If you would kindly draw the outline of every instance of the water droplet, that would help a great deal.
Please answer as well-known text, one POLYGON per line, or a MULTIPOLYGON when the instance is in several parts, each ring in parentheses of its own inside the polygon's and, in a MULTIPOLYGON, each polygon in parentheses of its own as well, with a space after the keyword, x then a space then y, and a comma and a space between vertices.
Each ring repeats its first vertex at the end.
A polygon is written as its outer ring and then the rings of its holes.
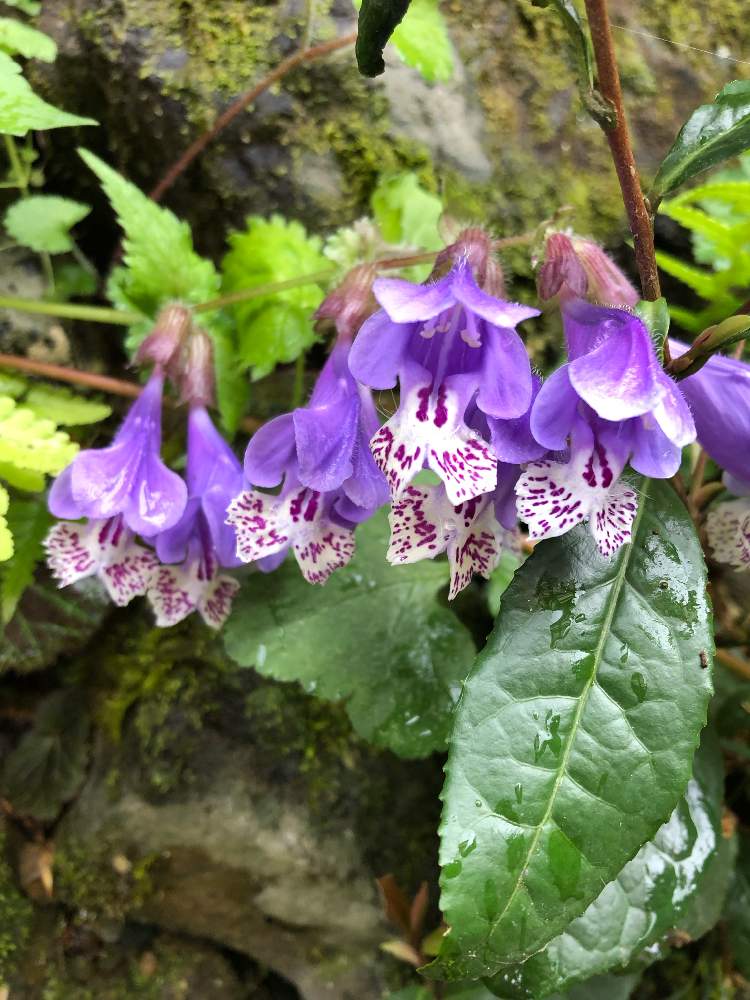
POLYGON ((470 838, 464 841, 459 844, 459 853, 463 859, 464 858, 470 855, 477 847, 476 836, 472 833, 470 838))
POLYGON ((456 877, 461 873, 462 867, 462 860, 456 859, 443 867, 442 872, 444 879, 451 879, 456 877))
POLYGON ((515 794, 517 802, 521 804, 523 797, 523 787, 521 783, 517 783, 515 786, 515 794))
POLYGON ((267 654, 267 648, 264 644, 260 644, 257 649, 256 654, 256 665, 258 668, 262 668, 266 662, 267 654))
POLYGON ((639 702, 641 703, 645 700, 647 692, 647 684, 643 675, 639 672, 635 672, 632 676, 630 681, 631 687, 639 702))
POLYGON ((620 658, 619 662, 623 665, 627 663, 629 656, 630 648, 627 643, 622 643, 620 650, 620 658))
POLYGON ((477 808, 481 808, 482 806, 482 801, 478 799, 476 800, 475 801, 475 805, 477 808))

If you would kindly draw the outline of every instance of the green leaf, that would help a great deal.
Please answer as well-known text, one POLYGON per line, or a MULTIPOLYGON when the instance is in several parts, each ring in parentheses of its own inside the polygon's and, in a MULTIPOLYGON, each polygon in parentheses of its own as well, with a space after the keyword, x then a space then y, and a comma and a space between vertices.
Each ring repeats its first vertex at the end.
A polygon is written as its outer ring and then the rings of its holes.
POLYGON ((697 893, 692 899, 687 909, 678 922, 676 928, 680 934, 696 940, 711 930, 719 922, 733 877, 737 851, 737 836, 720 836, 717 852, 707 868, 697 893))
POLYGON ((385 239, 394 244, 405 243, 411 246, 428 250, 439 250, 443 245, 438 226, 443 210, 441 199, 421 187, 417 175, 410 172, 381 177, 371 196, 371 205, 375 219, 385 239))
POLYGON ((0 17, 0 50, 10 55, 18 54, 24 58, 35 58, 45 62, 51 63, 55 61, 57 54, 57 45, 51 37, 36 29, 16 19, 0 17))
POLYGON ((291 559, 271 575, 256 574, 245 581, 224 632, 227 651, 241 666, 255 666, 260 673, 283 681, 299 680, 309 692, 327 700, 345 700, 347 712, 358 735, 403 756, 420 757, 446 745, 453 708, 475 649, 468 631, 437 597, 448 581, 447 564, 427 561, 404 567, 390 567, 385 558, 388 535, 387 517, 382 511, 356 531, 357 552, 349 565, 335 573, 323 587, 308 585, 291 559))
POLYGON ((89 168, 97 175, 124 231, 124 267, 117 268, 110 281, 110 294, 115 301, 141 312, 150 319, 155 319, 160 307, 168 302, 201 303, 219 295, 220 279, 212 262, 201 257, 194 250, 190 227, 167 209, 158 205, 132 184, 92 153, 82 149, 80 155, 89 168))
POLYGON ((4 0, 5 5, 21 10, 24 13, 30 16, 37 16, 41 10, 41 3, 36 0, 4 0))
POLYGON ((7 517, 9 506, 9 495, 6 489, 0 483, 0 562, 8 561, 13 555, 14 551, 14 545, 12 533, 9 527, 7 517))
POLYGON ((670 315, 667 301, 663 296, 654 301, 640 300, 635 306, 635 311, 647 327, 660 362, 663 362, 664 354, 664 345, 668 336, 670 323, 670 315))
POLYGON ((74 243, 69 230, 89 214, 90 206, 62 197, 47 195, 33 195, 21 199, 10 206, 5 214, 4 226, 9 236, 22 246, 27 247, 37 252, 47 252, 52 254, 65 253, 73 249, 74 243))
POLYGON ((77 452, 78 447, 64 432, 59 431, 52 420, 38 417, 31 409, 17 405, 10 397, 0 397, 0 463, 7 463, 25 470, 42 473, 57 474, 70 462, 77 452))
POLYGON ((14 538, 15 550, 13 557, 0 568, 0 619, 3 625, 7 625, 12 618, 23 592, 32 583, 35 566, 44 557, 42 543, 52 523, 44 498, 23 499, 14 498, 7 515, 8 524, 14 538))
POLYGON ((454 71, 453 52, 445 21, 439 9, 438 0, 411 0, 407 14, 394 30, 390 40, 404 63, 418 71, 424 79, 431 83, 450 80, 454 71))
POLYGON ((487 589, 487 599, 490 612, 494 618, 499 612, 503 595, 512 581, 514 575, 523 561, 521 555, 510 550, 504 550, 497 566, 490 576, 487 589))
POLYGON ((6 670, 24 673, 45 668, 55 661, 60 654, 73 652, 88 642, 112 607, 104 589, 98 581, 90 579, 60 590, 42 569, 37 574, 37 579, 25 591, 18 604, 15 614, 0 636, 0 673, 6 670))
POLYGON ((742 832, 739 836, 739 849, 734 877, 730 889, 724 914, 727 925, 729 942, 737 970, 746 978, 750 979, 750 836, 742 832))
POLYGON ((105 403, 83 397, 65 388, 45 385, 38 385, 31 388, 22 404, 41 418, 45 417, 62 426, 79 426, 97 423, 108 418, 112 412, 111 407, 105 403))
POLYGON ((30 130, 40 130, 85 125, 97 125, 96 121, 67 113, 49 104, 35 94, 21 73, 21 68, 5 52, 0 52, 0 132, 23 138, 30 130))
POLYGON ((24 378, 4 372, 0 371, 0 396, 9 396, 16 399, 22 395, 26 391, 28 384, 24 378))
POLYGON ((667 482, 639 481, 639 508, 633 528, 633 541, 611 559, 600 557, 587 526, 537 546, 505 594, 495 629, 469 676, 456 715, 447 767, 441 835, 441 905, 449 927, 435 973, 459 979, 496 974, 503 966, 519 964, 562 932, 595 898, 671 814, 685 789, 711 691, 710 671, 702 668, 702 655, 713 650, 703 557, 691 520, 667 482))
POLYGON ((232 325, 226 313, 217 312, 210 315, 202 324, 211 337, 213 342, 217 405, 223 427, 231 436, 236 432, 247 409, 250 394, 248 380, 245 372, 238 362, 238 349, 232 325))
POLYGON ((411 0, 364 0, 354 5, 359 6, 358 29, 355 51, 359 72, 366 76, 373 77, 383 74, 385 67, 382 53, 391 36, 408 11, 411 0))
POLYGON ((579 11, 573 0, 531 0, 534 6, 545 8, 552 7, 557 13, 565 29, 567 37, 569 59, 575 70, 582 98, 587 109, 594 115, 611 115, 611 111, 604 106, 601 97, 596 98, 594 92, 593 50, 587 29, 579 11))
POLYGON ((2 775, 3 794, 12 804, 15 811, 42 822, 54 820, 65 803, 74 797, 84 781, 88 759, 88 736, 90 725, 89 714, 76 691, 58 691, 47 697, 40 705, 33 725, 6 759, 2 775))
POLYGON ((711 103, 698 107, 683 126, 658 171, 649 196, 652 204, 700 173, 741 152, 750 147, 750 81, 739 80, 728 83, 711 103))
POLYGON ((723 763, 716 738, 710 733, 695 758, 695 773, 682 800, 669 819, 583 913, 543 949, 519 966, 503 971, 488 983, 497 995, 506 998, 541 998, 602 973, 627 967, 633 958, 659 940, 674 927, 700 889, 717 857, 720 843, 723 781, 723 763))
POLYGON ((17 489, 34 493, 43 491, 46 486, 46 479, 44 474, 36 471, 20 468, 12 463, 0 462, 0 480, 4 480, 7 484, 17 489))
MULTIPOLYGON (((321 239, 309 236, 300 223, 275 215, 268 219, 255 216, 247 218, 246 231, 231 234, 229 238, 230 249, 223 261, 223 290, 226 294, 330 270, 330 264, 323 255, 321 239)), ((320 283, 311 283, 276 293, 258 296, 232 307, 239 331, 239 356, 242 364, 253 367, 253 377, 257 379, 269 373, 277 364, 294 361, 316 339, 311 316, 324 297, 320 283)))

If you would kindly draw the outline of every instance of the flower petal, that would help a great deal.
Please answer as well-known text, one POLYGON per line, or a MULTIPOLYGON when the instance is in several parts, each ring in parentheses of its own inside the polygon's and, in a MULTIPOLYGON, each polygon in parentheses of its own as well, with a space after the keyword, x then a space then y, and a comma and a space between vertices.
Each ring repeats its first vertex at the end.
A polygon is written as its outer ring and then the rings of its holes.
POLYGON ((601 501, 592 509, 589 520, 589 526, 600 553, 607 558, 614 555, 622 545, 632 541, 632 527, 637 510, 638 502, 637 493, 624 480, 618 480, 601 501))
POLYGON ((280 501, 275 497, 269 496, 256 491, 244 491, 229 504, 227 511, 227 524, 235 528, 237 543, 236 554, 244 562, 248 563, 285 550, 290 544, 289 525, 280 521, 278 511, 280 501))
POLYGON ((101 567, 99 575, 105 586, 110 598, 117 607, 127 606, 134 597, 146 594, 154 574, 159 566, 159 560, 154 552, 132 542, 125 553, 117 560, 101 567))
POLYGON ((709 511, 706 520, 706 529, 709 543, 717 560, 729 564, 738 571, 750 569, 750 500, 743 498, 718 504, 709 511))
POLYGON ((253 486, 268 487, 277 486, 282 480, 295 455, 295 442, 293 414, 289 413, 275 418, 264 425, 255 432, 247 447, 244 458, 244 472, 247 479, 253 486))
POLYGON ((375 297, 392 321, 400 324, 426 321, 449 309, 456 301, 453 291, 454 271, 437 281, 424 284, 416 284, 399 278, 379 278, 373 282, 373 292, 375 297))
POLYGON ((449 538, 443 529, 444 521, 441 515, 446 511, 452 513, 453 508, 446 501, 443 505, 435 504, 435 497, 444 494, 442 488, 428 488, 409 485, 404 491, 401 497, 393 503, 389 516, 391 535, 387 558, 392 565, 413 563, 425 558, 433 558, 445 550, 449 538))
POLYGON ((336 489, 353 474, 352 455, 357 437, 360 408, 360 400, 352 378, 352 393, 340 396, 326 405, 294 410, 293 417, 298 463, 298 477, 303 484, 313 489, 324 492, 336 489))
POLYGON ((679 470, 682 452, 681 448, 670 440, 650 414, 627 421, 631 429, 631 439, 632 451, 629 463, 635 470, 643 475, 654 478, 670 478, 679 470))
MULTIPOLYGON (((531 407, 520 418, 508 419, 486 418, 490 441, 493 450, 501 462, 512 464, 518 464, 536 460, 542 457, 548 449, 537 442, 531 431, 531 407)), ((537 376, 532 376, 532 404, 539 391, 541 383, 537 376)))
POLYGON ((567 440, 572 428, 579 405, 579 397, 570 382, 568 365, 563 365, 543 383, 532 405, 530 417, 530 429, 533 436, 539 444, 550 450, 563 450, 567 445, 567 440))
POLYGON ((529 358, 522 340, 514 330, 485 325, 482 348, 482 374, 477 401, 479 408, 488 416, 507 419, 519 418, 526 414, 531 403, 533 384, 529 358))
POLYGON ((323 517, 316 525, 316 530, 308 533, 293 542, 293 550, 303 576, 310 584, 324 584, 335 570, 344 566, 350 561, 355 549, 354 533, 350 530, 342 528, 323 517))
POLYGON ((56 477, 51 486, 48 498, 48 506, 51 513, 56 517, 71 520, 77 520, 85 516, 80 504, 74 499, 72 491, 72 462, 56 477))
POLYGON ((349 356, 349 368, 354 378, 363 384, 376 389, 386 389, 395 387, 400 366, 413 329, 415 325, 394 323, 384 310, 379 310, 364 323, 354 341, 349 356))
POLYGON ((653 411, 654 418, 668 438, 677 446, 682 447, 695 441, 696 435, 696 429, 690 409, 680 389, 669 376, 662 372, 659 377, 661 383, 664 389, 664 395, 653 411))
POLYGON ((199 598, 197 608, 207 626, 217 630, 221 628, 230 614, 233 599, 240 587, 239 582, 233 578, 225 575, 220 575, 210 582, 199 598))
POLYGON ((466 261, 459 261, 448 276, 452 278, 452 288, 455 298, 469 310, 496 327, 504 328, 508 331, 514 330, 515 326, 526 319, 540 315, 540 310, 533 307, 496 298, 479 288, 469 265, 466 261))
POLYGON ((99 567, 99 552, 90 525, 84 525, 62 521, 54 525, 50 530, 43 543, 49 568, 59 587, 64 587, 95 574, 99 567))
POLYGON ((189 616, 196 608, 201 585, 195 574, 196 562, 190 570, 182 566, 160 566, 154 573, 147 592, 147 598, 155 614, 157 627, 171 627, 189 616))
POLYGON ((453 600, 471 581, 473 575, 477 574, 488 580, 499 561, 507 532, 496 522, 493 502, 479 498, 462 504, 455 512, 455 529, 448 544, 447 551, 451 572, 451 583, 448 600, 453 600))
POLYGON ((187 487, 182 478, 167 467, 156 451, 147 451, 143 457, 137 477, 137 487, 130 493, 123 509, 123 514, 126 524, 136 533, 148 538, 175 525, 181 518, 187 502, 187 487))

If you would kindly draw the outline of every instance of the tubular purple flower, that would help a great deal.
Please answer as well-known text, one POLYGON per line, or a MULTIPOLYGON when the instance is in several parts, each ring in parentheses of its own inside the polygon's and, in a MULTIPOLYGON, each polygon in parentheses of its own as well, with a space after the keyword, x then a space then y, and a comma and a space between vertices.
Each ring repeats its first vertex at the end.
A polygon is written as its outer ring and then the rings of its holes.
POLYGON ((372 437, 371 446, 375 460, 389 482, 393 499, 397 500, 419 470, 427 465, 442 479, 450 502, 457 505, 495 489, 497 456, 491 445, 467 424, 466 413, 473 401, 484 416, 505 420, 519 419, 528 411, 532 396, 532 376, 526 349, 515 328, 518 323, 539 313, 537 309, 500 300, 481 290, 472 271, 476 255, 459 242, 453 252, 455 262, 446 276, 423 286, 398 279, 378 279, 373 290, 382 308, 365 322, 354 343, 350 358, 350 368, 357 381, 376 389, 390 389, 399 381, 401 398, 398 412, 372 437))
MULTIPOLYGON (((714 461, 737 479, 750 483, 750 365, 742 361, 715 354, 695 373, 680 381, 679 386, 690 405, 697 432, 698 441, 714 461)), ((676 340, 670 340, 670 349, 673 357, 678 357, 688 350, 687 345, 676 340)))
POLYGON ((188 500, 182 518, 172 527, 155 538, 156 549, 161 565, 151 579, 146 595, 156 614, 157 626, 174 625, 195 610, 211 628, 220 628, 230 611, 232 599, 239 585, 235 579, 219 573, 220 568, 236 567, 242 563, 235 555, 235 533, 225 524, 225 513, 228 505, 241 488, 243 479, 240 462, 214 426, 204 406, 191 406, 188 420, 187 479, 188 500))
POLYGON ((105 522, 121 514, 125 527, 144 537, 151 537, 175 525, 184 512, 187 496, 186 487, 181 477, 167 468, 160 458, 161 436, 161 408, 164 376, 157 368, 130 410, 110 446, 102 449, 81 451, 53 483, 49 498, 49 508, 55 516, 67 519, 87 518, 105 522))

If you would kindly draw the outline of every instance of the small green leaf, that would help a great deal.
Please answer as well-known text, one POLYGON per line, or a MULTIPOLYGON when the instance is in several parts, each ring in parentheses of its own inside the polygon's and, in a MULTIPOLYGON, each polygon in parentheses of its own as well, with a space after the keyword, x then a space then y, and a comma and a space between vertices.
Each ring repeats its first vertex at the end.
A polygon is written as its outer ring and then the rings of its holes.
POLYGON ((8 397, 0 397, 0 462, 15 465, 21 469, 50 474, 57 474, 70 462, 77 452, 78 446, 64 432, 59 431, 52 420, 38 417, 31 409, 18 405, 8 397))
POLYGON ((18 137, 23 137, 31 130, 39 130, 86 125, 97 125, 96 121, 67 113, 49 104, 35 94, 21 73, 21 68, 5 52, 0 52, 0 131, 18 137))
POLYGON ((46 479, 43 473, 22 468, 7 462, 0 462, 0 480, 4 480, 8 485, 20 490, 34 493, 43 491, 46 486, 46 479))
POLYGON ((727 84, 710 104, 703 105, 696 109, 683 126, 658 171, 649 195, 652 205, 693 177, 715 165, 750 148, 750 81, 738 80, 727 84))
POLYGON ((105 403, 83 397, 66 388, 44 385, 33 386, 24 400, 23 405, 40 417, 49 419, 62 426, 79 426, 97 423, 108 418, 112 412, 111 407, 105 403))
POLYGON ((522 556, 518 553, 508 550, 503 550, 498 565, 491 575, 487 587, 487 598, 489 610, 494 619, 498 614, 501 606, 502 596, 512 581, 514 575, 523 561, 522 556))
POLYGON ((58 691, 47 697, 40 705, 33 725, 6 759, 2 775, 2 793, 12 804, 16 812, 42 822, 54 820, 64 804, 76 795, 84 780, 88 758, 88 736, 90 725, 89 714, 76 691, 58 691))
POLYGON ((707 880, 722 841, 721 824, 723 781, 722 757, 715 736, 709 732, 696 756, 694 774, 683 798, 669 819, 579 917, 545 948, 520 965, 498 974, 489 984, 498 996, 506 998, 544 997, 601 973, 624 968, 642 951, 658 941, 674 927, 707 880))
POLYGON ((442 202, 438 197, 422 188, 416 174, 408 172, 381 177, 371 196, 371 205, 375 219, 385 239, 392 244, 403 244, 427 250, 439 250, 443 245, 438 226, 443 210, 442 202))
POLYGON ((40 13, 41 9, 41 3, 36 0, 3 0, 6 5, 20 10, 27 15, 34 17, 40 13))
MULTIPOLYGON (((227 293, 258 287, 330 270, 330 264, 322 254, 320 238, 308 236, 300 223, 275 215, 269 219, 248 217, 246 231, 231 234, 229 238, 230 249, 223 261, 223 290, 227 293)), ((320 283, 311 283, 269 295, 261 295, 232 307, 239 333, 239 358, 242 364, 253 368, 253 377, 257 379, 269 373, 278 364, 292 361, 315 341, 312 314, 324 297, 320 283)))
POLYGON ((43 195, 34 195, 19 200, 9 207, 4 217, 4 226, 9 236, 19 244, 38 252, 47 252, 52 254, 65 253, 73 249, 74 244, 69 230, 89 214, 91 207, 59 196, 43 195))
POLYGON ((57 54, 57 45, 51 37, 36 29, 16 19, 0 17, 0 50, 10 55, 18 54, 24 58, 35 58, 45 62, 51 63, 55 61, 57 54))
POLYGON ((80 155, 89 168, 97 175, 124 231, 124 267, 117 268, 110 281, 110 295, 115 302, 143 313, 146 318, 155 319, 160 307, 168 302, 200 303, 219 295, 220 280, 212 262, 201 257, 194 251, 190 227, 167 209, 157 204, 91 152, 81 149, 80 155))
POLYGON ((14 543, 12 533, 9 527, 7 517, 9 506, 9 495, 6 489, 0 483, 0 562, 8 561, 13 555, 14 551, 14 543))
POLYGON ((358 30, 355 51, 359 72, 366 76, 373 77, 383 74, 385 67, 382 53, 391 36, 408 11, 411 0, 363 0, 359 5, 358 30))
POLYGON ((454 71, 453 52, 445 21, 439 9, 438 0, 411 0, 407 14, 394 30, 390 40, 404 63, 408 66, 416 69, 424 79, 431 83, 450 80, 454 71))
POLYGON ((573 0, 532 0, 534 6, 545 8, 552 7, 557 13, 566 31, 569 60, 575 70, 580 92, 585 105, 594 117, 611 115, 611 113, 603 104, 600 96, 597 98, 594 92, 593 50, 587 29, 579 11, 573 0))
POLYGON ((7 514, 8 524, 14 538, 15 550, 13 557, 0 568, 0 617, 3 625, 7 625, 12 618, 18 603, 26 587, 32 583, 35 565, 43 559, 42 543, 52 523, 44 498, 24 499, 14 497, 7 514))
POLYGON ((639 505, 631 542, 609 560, 600 556, 586 525, 537 546, 504 595, 496 627, 466 681, 454 725, 447 767, 441 835, 441 906, 450 928, 433 974, 459 978, 493 975, 506 966, 519 964, 563 931, 596 897, 666 820, 685 791, 711 691, 710 673, 701 662, 713 649, 703 556, 691 519, 667 482, 638 481, 639 505))
POLYGON ((384 511, 356 530, 357 552, 349 565, 337 571, 323 587, 308 585, 291 559, 271 575, 256 574, 245 581, 224 632, 227 651, 241 666, 254 666, 260 673, 281 680, 301 682, 309 692, 327 700, 344 700, 353 725, 361 737, 406 757, 421 757, 445 746, 450 727, 452 711, 475 648, 467 630, 437 596, 448 582, 447 564, 429 561, 393 568, 385 559, 389 529, 384 511))

